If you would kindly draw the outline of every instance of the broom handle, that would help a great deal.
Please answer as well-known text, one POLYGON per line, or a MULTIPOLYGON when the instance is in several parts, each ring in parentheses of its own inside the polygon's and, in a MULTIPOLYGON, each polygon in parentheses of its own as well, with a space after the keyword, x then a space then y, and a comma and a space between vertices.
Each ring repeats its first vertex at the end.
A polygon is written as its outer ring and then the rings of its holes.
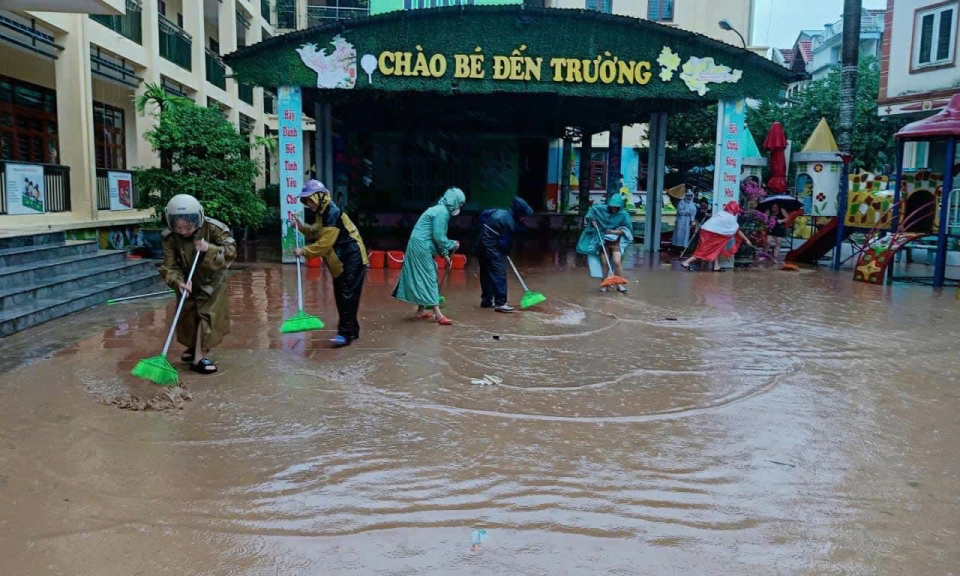
POLYGON ((605 245, 603 236, 599 228, 594 221, 594 226, 597 232, 600 239, 600 244, 607 263, 608 269, 608 276, 613 275, 612 267, 609 256, 607 253, 605 245))
POLYGON ((701 226, 697 228, 697 230, 693 236, 688 240, 687 244, 681 254, 679 258, 682 259, 692 244, 694 239, 696 239, 699 234, 702 227, 702 223, 701 226))
POLYGON ((113 304, 125 301, 153 297, 161 295, 165 295, 173 291, 168 289, 166 290, 138 295, 119 298, 113 299, 107 301, 108 304, 113 304))
MULTIPOLYGON (((187 296, 187 292, 185 289, 182 294, 172 323, 161 356, 166 357, 173 338, 176 326, 187 296)), ((196 253, 189 273, 186 282, 190 284, 201 253, 198 249, 196 253)))
POLYGON ((525 292, 530 292, 526 284, 519 273, 511 259, 507 254, 506 258, 516 276, 519 281, 525 292))
MULTIPOLYGON (((302 288, 301 271, 300 258, 298 255, 296 258, 297 282, 298 307, 298 311, 303 311, 302 288)), ((295 228, 295 240, 296 248, 299 249, 299 241, 300 235, 299 228, 295 228)))

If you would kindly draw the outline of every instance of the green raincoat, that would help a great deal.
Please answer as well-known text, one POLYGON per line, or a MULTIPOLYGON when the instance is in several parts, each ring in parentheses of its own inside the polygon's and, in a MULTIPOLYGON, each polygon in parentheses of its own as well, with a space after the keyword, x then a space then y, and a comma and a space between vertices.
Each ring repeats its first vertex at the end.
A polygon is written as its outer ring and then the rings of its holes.
POLYGON ((608 229, 625 231, 620 238, 621 253, 625 251, 628 245, 633 242, 632 223, 629 213, 625 211, 625 202, 622 194, 614 194, 605 205, 596 205, 591 206, 585 218, 585 226, 577 245, 577 253, 594 256, 599 254, 601 249, 600 238, 596 229, 591 221, 596 222, 602 235, 608 229), (620 211, 615 214, 610 213, 607 207, 619 207, 620 211))
POLYGON ((439 305, 438 271, 435 256, 447 256, 455 249, 455 242, 447 238, 447 230, 452 213, 465 202, 465 195, 458 189, 451 189, 446 192, 437 205, 426 210, 418 220, 409 239, 399 280, 393 293, 394 298, 420 306, 430 307, 439 305))

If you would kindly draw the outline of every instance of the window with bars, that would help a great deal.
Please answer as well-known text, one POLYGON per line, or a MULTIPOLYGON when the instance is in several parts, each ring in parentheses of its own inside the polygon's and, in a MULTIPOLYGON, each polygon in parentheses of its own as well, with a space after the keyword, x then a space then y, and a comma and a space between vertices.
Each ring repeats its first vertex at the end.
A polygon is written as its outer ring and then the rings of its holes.
POLYGON ((612 0, 586 0, 586 9, 591 10, 597 11, 605 13, 612 13, 612 0))
POLYGON ((94 101, 93 106, 94 129, 96 162, 96 167, 101 169, 120 170, 126 169, 125 117, 122 109, 99 102, 94 101))
POLYGON ((672 22, 674 18, 674 0, 649 0, 648 9, 648 20, 664 22, 672 22))
POLYGON ((915 17, 913 56, 913 68, 919 68, 947 64, 953 62, 956 37, 958 3, 953 3, 926 10, 917 10, 915 17))
POLYGON ((475 4, 475 0, 404 0, 404 9, 427 8, 450 6, 473 5, 475 4))
POLYGON ((38 163, 59 164, 59 152, 56 93, 52 90, 4 76, 0 76, 0 160, 9 160, 38 163))

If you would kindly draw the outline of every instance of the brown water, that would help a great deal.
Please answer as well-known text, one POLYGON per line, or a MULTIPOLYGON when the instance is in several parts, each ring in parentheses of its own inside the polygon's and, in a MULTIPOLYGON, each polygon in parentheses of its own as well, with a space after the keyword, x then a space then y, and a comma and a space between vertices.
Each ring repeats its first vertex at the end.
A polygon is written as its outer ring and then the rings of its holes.
MULTIPOLYGON (((506 316, 479 309, 476 270, 453 274, 445 287, 453 328, 406 319, 410 309, 387 298, 397 272, 371 271, 362 306, 363 339, 345 350, 327 349, 329 333, 281 336, 277 327, 296 303, 292 268, 247 269, 232 276, 233 332, 215 357, 223 372, 214 377, 183 374, 193 399, 167 412, 121 410, 106 402, 130 394, 147 399, 157 391, 126 376, 137 359, 157 354, 172 307, 158 302, 99 309, 3 341, 5 356, 36 360, 0 375, 0 574, 143 574, 948 574, 960 571, 960 395, 959 304, 952 293, 911 286, 888 288, 854 284, 847 273, 752 271, 718 274, 633 268, 630 295, 598 294, 584 271, 559 258, 524 267, 530 285, 550 297, 539 311, 506 316), (472 552, 471 533, 485 528, 490 538, 472 552), (486 373, 503 378, 500 386, 471 385, 486 373)), ((332 292, 313 270, 307 285, 307 309, 335 325, 332 292)))

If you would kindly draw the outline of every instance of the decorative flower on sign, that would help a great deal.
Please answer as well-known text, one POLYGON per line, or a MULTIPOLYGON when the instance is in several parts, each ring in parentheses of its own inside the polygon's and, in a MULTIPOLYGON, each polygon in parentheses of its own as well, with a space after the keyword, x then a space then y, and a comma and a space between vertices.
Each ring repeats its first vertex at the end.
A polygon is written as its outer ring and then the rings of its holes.
POLYGON ((336 88, 351 89, 355 86, 357 71, 357 57, 355 47, 338 34, 333 39, 330 44, 333 48, 333 52, 327 55, 327 49, 319 50, 316 44, 306 43, 296 50, 304 64, 318 74, 317 88, 336 88))
POLYGON ((691 57, 683 66, 680 76, 691 91, 697 92, 700 96, 704 96, 709 90, 708 84, 719 83, 737 83, 742 76, 742 70, 733 70, 727 66, 716 64, 712 57, 703 58, 691 57))
POLYGON ((816 195, 816 199, 818 202, 822 202, 826 200, 826 195, 823 193, 821 192, 816 195))
POLYGON ((681 61, 680 57, 668 47, 664 47, 661 52, 657 60, 657 61, 661 66, 660 79, 664 82, 668 82, 672 80, 675 71, 679 68, 681 61))
POLYGON ((818 173, 823 171, 823 165, 818 163, 819 164, 815 164, 814 169, 814 171, 818 173))

